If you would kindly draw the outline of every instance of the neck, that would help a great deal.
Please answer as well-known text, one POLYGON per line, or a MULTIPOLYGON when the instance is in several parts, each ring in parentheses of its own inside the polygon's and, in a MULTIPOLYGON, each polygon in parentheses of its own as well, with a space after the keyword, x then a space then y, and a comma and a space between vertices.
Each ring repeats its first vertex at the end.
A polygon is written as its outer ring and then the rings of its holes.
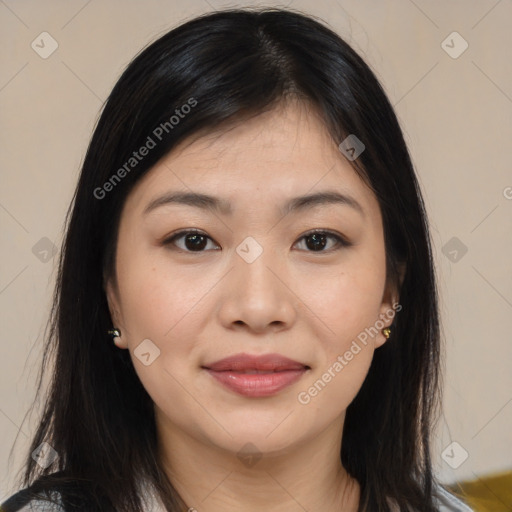
POLYGON ((357 512, 360 491, 358 482, 350 476, 341 464, 340 455, 343 420, 333 423, 319 435, 314 438, 271 454, 260 454, 244 457, 203 442, 169 424, 159 425, 159 435, 163 465, 167 475, 190 509, 200 512, 233 512, 237 511, 254 512, 264 510, 274 512, 294 512, 308 510, 321 510, 325 512, 357 512))

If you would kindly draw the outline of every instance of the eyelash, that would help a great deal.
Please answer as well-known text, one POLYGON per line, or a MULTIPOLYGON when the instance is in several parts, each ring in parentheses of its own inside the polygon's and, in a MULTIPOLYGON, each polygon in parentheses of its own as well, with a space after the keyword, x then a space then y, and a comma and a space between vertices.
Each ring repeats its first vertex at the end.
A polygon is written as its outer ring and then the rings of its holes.
MULTIPOLYGON (((312 253, 328 253, 352 246, 353 244, 337 233, 329 230, 321 229, 316 229, 306 233, 299 238, 299 241, 315 234, 323 234, 336 240, 336 246, 328 250, 310 251, 305 251, 312 253)), ((203 236, 213 241, 205 232, 193 229, 189 229, 180 231, 165 239, 162 243, 162 245, 167 246, 173 244, 178 239, 190 234, 194 236, 194 234, 203 236)), ((195 253, 202 253, 207 252, 204 250, 196 251, 192 251, 185 249, 177 248, 182 252, 194 254, 195 253)))

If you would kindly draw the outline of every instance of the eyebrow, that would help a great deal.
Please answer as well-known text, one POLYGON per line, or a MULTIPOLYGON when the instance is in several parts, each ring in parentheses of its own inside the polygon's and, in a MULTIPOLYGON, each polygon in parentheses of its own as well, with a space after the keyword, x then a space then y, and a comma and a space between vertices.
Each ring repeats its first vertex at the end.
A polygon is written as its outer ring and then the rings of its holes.
MULTIPOLYGON (((171 204, 178 204, 190 206, 227 215, 232 215, 232 210, 231 205, 227 200, 210 195, 199 193, 169 192, 156 198, 149 203, 144 210, 143 214, 145 215, 160 207, 171 204)), ((322 205, 327 205, 336 204, 349 206, 364 217, 365 212, 362 206, 352 196, 329 190, 301 196, 289 199, 279 211, 283 217, 292 212, 294 213, 307 210, 322 205)))

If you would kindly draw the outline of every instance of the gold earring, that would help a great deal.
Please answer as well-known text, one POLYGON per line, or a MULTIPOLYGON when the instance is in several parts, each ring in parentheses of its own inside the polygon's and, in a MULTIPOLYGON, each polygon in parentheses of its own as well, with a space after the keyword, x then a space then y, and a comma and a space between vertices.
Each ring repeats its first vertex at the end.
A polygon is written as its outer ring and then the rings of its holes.
POLYGON ((108 333, 112 338, 114 343, 117 345, 120 340, 121 333, 119 329, 117 328, 112 328, 107 331, 108 333))
POLYGON ((391 331, 391 329, 386 327, 382 331, 382 333, 386 339, 389 339, 391 331))

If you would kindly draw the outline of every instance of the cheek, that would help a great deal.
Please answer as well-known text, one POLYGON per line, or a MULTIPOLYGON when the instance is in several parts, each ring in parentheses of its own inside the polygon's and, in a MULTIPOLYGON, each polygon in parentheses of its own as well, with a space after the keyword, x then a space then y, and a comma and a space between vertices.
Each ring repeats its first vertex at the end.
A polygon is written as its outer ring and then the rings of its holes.
POLYGON ((345 409, 353 401, 365 379, 372 360, 374 351, 373 338, 376 332, 374 326, 379 317, 380 308, 385 279, 385 265, 383 260, 359 255, 344 266, 343 270, 324 276, 313 283, 307 280, 301 287, 300 296, 308 298, 307 305, 320 321, 313 322, 317 327, 316 338, 322 346, 315 370, 300 390, 304 393, 298 397, 300 403, 312 407, 332 419, 345 409))
POLYGON ((359 391, 367 375, 372 360, 373 350, 369 345, 365 346, 361 344, 357 347, 349 344, 347 351, 343 352, 317 373, 311 376, 310 382, 305 382, 297 397, 299 404, 305 408, 305 413, 319 415, 324 423, 329 423, 345 411, 359 391))
POLYGON ((304 295, 312 298, 313 302, 308 305, 322 321, 317 323, 316 338, 321 346, 315 368, 310 377, 304 384, 298 397, 299 403, 321 414, 325 422, 333 420, 350 405, 364 382, 373 358, 374 347, 371 328, 378 318, 382 287, 374 272, 368 280, 368 270, 355 274, 347 272, 325 281, 323 294, 313 294, 311 290, 303 290, 304 295))
POLYGON ((385 281, 385 271, 384 266, 381 262, 370 259, 366 262, 361 258, 354 258, 350 265, 346 265, 343 270, 333 271, 317 277, 313 280, 302 280, 298 294, 304 301, 308 308, 317 319, 315 323, 319 327, 318 337, 325 345, 324 349, 331 357, 345 351, 347 346, 362 332, 374 325, 379 316, 385 281))
POLYGON ((128 345, 135 370, 143 386, 157 406, 166 411, 183 410, 194 410, 197 404, 189 393, 183 392, 190 374, 190 366, 186 364, 194 362, 195 348, 205 312, 202 308, 202 299, 213 286, 208 280, 190 279, 189 275, 172 268, 156 258, 150 258, 145 255, 132 254, 129 261, 125 261, 118 270, 124 322, 128 333, 128 345), (147 339, 151 340, 156 349, 150 345, 150 364, 146 365, 143 360, 139 358, 141 342, 147 339), (152 350, 158 355, 154 358, 152 350))
POLYGON ((205 296, 212 285, 207 279, 198 279, 196 272, 195 279, 178 267, 170 265, 163 251, 145 252, 141 251, 133 253, 120 264, 118 269, 124 321, 129 328, 131 345, 137 341, 138 337, 153 337, 161 344, 167 344, 168 340, 175 339, 175 333, 191 325, 198 324, 190 318, 196 316, 201 309, 201 299, 205 296))
POLYGON ((190 369, 184 362, 192 364, 196 359, 196 345, 200 338, 199 333, 204 322, 204 300, 214 283, 207 279, 193 279, 190 273, 169 264, 164 252, 154 251, 132 250, 118 265, 119 288, 122 299, 122 310, 126 339, 134 367, 142 383, 155 402, 165 401, 171 396, 178 396, 183 393, 178 382, 184 382, 190 369), (138 355, 146 352, 141 349, 149 345, 151 356, 149 365, 138 355), (151 344, 141 345, 142 340, 150 340, 151 344))

